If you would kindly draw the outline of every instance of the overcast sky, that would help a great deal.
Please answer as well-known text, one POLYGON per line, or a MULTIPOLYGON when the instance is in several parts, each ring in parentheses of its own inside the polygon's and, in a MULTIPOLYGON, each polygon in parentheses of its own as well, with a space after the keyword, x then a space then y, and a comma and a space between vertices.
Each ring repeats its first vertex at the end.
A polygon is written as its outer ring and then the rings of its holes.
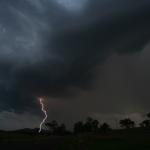
POLYGON ((144 118, 144 114, 150 111, 150 39, 150 0, 144 0, 140 1, 134 0, 1 0, 0 3, 0 129, 14 129, 30 127, 37 127, 42 119, 43 115, 40 110, 40 106, 37 98, 42 96, 46 97, 45 102, 49 117, 48 122, 54 119, 60 122, 64 122, 69 125, 78 120, 91 116, 101 121, 107 121, 115 126, 116 121, 124 117, 130 117, 138 122, 144 118))

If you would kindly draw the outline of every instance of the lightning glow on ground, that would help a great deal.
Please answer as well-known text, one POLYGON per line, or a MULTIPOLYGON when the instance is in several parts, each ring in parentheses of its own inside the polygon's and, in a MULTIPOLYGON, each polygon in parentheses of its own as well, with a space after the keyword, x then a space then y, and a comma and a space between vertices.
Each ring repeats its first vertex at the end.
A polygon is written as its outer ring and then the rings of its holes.
POLYGON ((44 102, 43 104, 44 99, 43 98, 39 98, 39 99, 41 106, 41 110, 44 114, 45 116, 41 123, 40 122, 39 134, 41 132, 43 124, 44 124, 48 116, 47 117, 47 112, 44 107, 44 102))

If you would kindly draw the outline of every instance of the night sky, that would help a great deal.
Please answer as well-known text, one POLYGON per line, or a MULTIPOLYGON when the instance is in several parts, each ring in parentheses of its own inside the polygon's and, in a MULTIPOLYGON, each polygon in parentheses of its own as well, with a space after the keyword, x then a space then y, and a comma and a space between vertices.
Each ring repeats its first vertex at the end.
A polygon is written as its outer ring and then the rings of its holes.
POLYGON ((144 117, 145 113, 150 112, 150 0, 0 0, 0 128, 5 130, 31 127, 38 127, 43 115, 40 110, 40 106, 37 97, 45 97, 45 102, 49 117, 48 120, 57 120, 71 126, 75 121, 82 120, 89 116, 93 117, 101 122, 107 121, 113 126, 115 126, 116 121, 125 117, 130 117, 137 122, 141 121, 144 117))

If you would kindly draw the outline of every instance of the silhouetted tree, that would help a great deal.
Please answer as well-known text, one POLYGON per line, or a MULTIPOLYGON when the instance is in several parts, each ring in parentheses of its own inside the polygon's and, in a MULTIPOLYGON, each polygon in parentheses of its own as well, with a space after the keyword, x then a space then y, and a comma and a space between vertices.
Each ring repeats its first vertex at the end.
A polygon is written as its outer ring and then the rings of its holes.
POLYGON ((87 121, 84 123, 80 121, 74 124, 74 133, 78 133, 89 132, 94 132, 98 131, 98 128, 99 124, 98 120, 94 120, 93 118, 89 117, 85 120, 87 121))
POLYGON ((150 120, 144 120, 144 121, 140 123, 140 127, 147 128, 149 128, 150 126, 150 120))
POLYGON ((148 119, 147 119, 143 121, 139 124, 141 126, 139 127, 146 128, 150 128, 150 113, 149 113, 146 115, 148 119))
POLYGON ((86 120, 85 124, 84 125, 84 131, 87 132, 92 132, 93 123, 93 119, 90 117, 89 116, 86 120))
POLYGON ((84 125, 84 131, 87 132, 96 132, 98 129, 99 124, 98 120, 94 120, 93 118, 89 117, 86 119, 86 121, 84 125))
POLYGON ((93 120, 92 125, 92 131, 97 132, 99 127, 99 121, 97 120, 93 120))
POLYGON ((120 126, 123 128, 129 129, 130 128, 134 128, 135 126, 135 122, 128 118, 121 120, 120 121, 120 126))
POLYGON ((60 124, 56 123, 58 122, 54 120, 55 121, 53 121, 49 123, 47 123, 45 124, 49 130, 53 135, 61 135, 70 134, 70 132, 66 130, 66 128, 65 124, 58 125, 60 124))
POLYGON ((148 113, 147 116, 149 119, 150 121, 150 113, 148 113))
POLYGON ((78 134, 79 133, 83 133, 84 131, 84 126, 83 122, 80 121, 74 124, 74 133, 78 134))
POLYGON ((106 123, 103 123, 100 127, 100 131, 101 131, 105 133, 111 130, 110 125, 106 123))
POLYGON ((55 134, 60 135, 65 135, 67 132, 65 124, 62 124, 56 128, 55 133, 55 134))
POLYGON ((55 134, 56 133, 58 128, 58 124, 57 121, 53 120, 53 121, 49 123, 45 123, 46 126, 52 134, 55 134))

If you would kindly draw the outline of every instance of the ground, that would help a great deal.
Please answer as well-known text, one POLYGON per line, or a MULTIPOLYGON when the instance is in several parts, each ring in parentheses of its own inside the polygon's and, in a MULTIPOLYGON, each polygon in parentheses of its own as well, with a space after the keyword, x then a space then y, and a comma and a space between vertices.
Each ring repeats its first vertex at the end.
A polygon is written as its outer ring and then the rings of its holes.
POLYGON ((131 134, 127 133, 113 133, 106 135, 92 134, 76 135, 62 136, 58 136, 38 135, 39 134, 33 135, 21 133, 8 133, 2 132, 4 133, 0 133, 0 146, 5 148, 5 149, 9 148, 14 149, 20 148, 18 149, 34 149, 39 150, 37 149, 64 150, 150 150, 150 132, 138 133, 135 132, 131 134))

